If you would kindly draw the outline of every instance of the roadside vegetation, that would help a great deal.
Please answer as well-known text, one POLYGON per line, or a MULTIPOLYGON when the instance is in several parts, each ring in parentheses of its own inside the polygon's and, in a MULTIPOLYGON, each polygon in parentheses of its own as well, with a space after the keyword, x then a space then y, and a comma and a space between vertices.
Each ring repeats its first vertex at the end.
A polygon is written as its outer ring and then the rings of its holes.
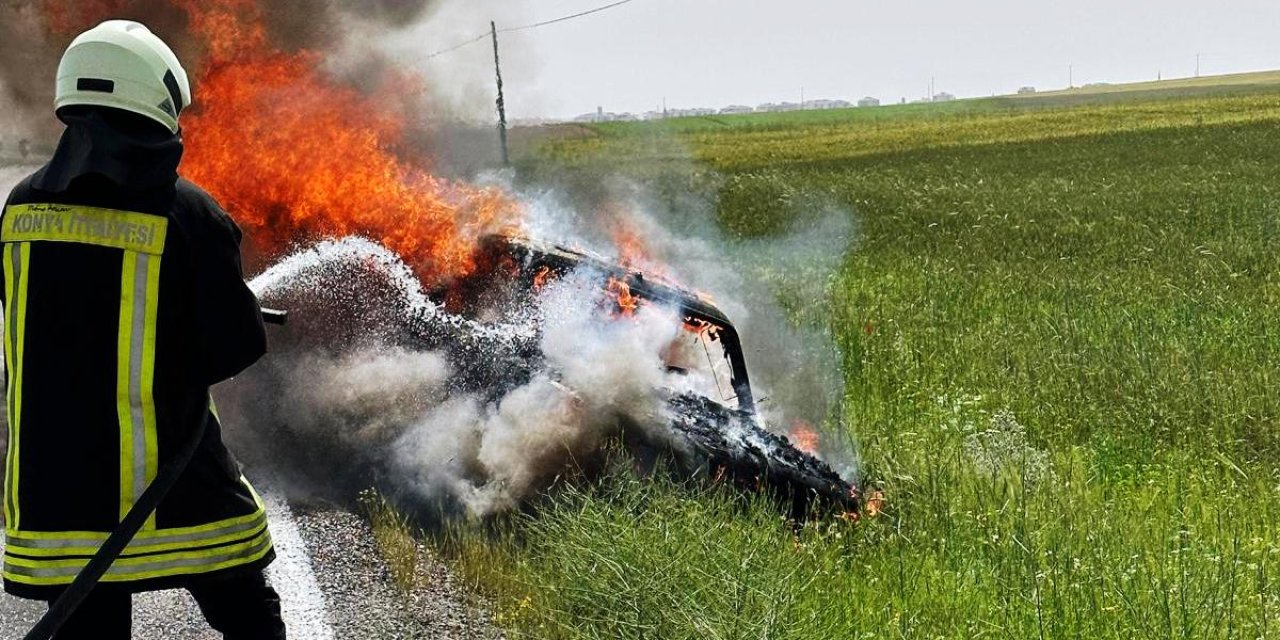
POLYGON ((397 589, 403 594, 411 594, 419 585, 421 575, 420 566, 418 534, 410 520, 382 495, 371 490, 367 490, 359 496, 359 503, 370 524, 378 550, 397 589))
POLYGON ((756 265, 756 275, 775 285, 796 322, 830 330, 838 339, 847 386, 843 422, 859 441, 866 478, 887 496, 878 518, 815 521, 795 535, 770 505, 621 474, 603 485, 559 494, 535 515, 448 535, 439 547, 469 583, 497 603, 497 620, 516 638, 1255 638, 1280 636, 1280 176, 1280 89, 1252 89, 1080 104, 989 100, 948 105, 592 127, 589 134, 545 139, 518 158, 524 179, 594 182, 622 174, 648 186, 674 209, 691 193, 714 203, 718 226, 733 242, 786 234, 835 208, 854 218, 858 235, 821 301, 782 296, 805 273, 756 265))

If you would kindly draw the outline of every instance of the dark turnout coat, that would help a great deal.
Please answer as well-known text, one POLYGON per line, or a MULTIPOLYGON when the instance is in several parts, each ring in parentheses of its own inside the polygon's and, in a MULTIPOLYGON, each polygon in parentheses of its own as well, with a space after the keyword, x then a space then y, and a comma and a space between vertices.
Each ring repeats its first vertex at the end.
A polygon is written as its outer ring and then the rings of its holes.
POLYGON ((266 566, 274 556, 263 505, 223 444, 209 387, 242 371, 265 353, 265 334, 257 301, 244 283, 239 251, 240 229, 207 193, 176 176, 181 140, 149 130, 130 136, 102 117, 71 118, 54 161, 14 188, 0 217, 0 262, 3 266, 4 344, 9 433, 3 498, 5 591, 22 597, 46 599, 70 582, 199 423, 207 419, 209 427, 191 466, 102 582, 134 590, 180 586, 192 578, 266 566))

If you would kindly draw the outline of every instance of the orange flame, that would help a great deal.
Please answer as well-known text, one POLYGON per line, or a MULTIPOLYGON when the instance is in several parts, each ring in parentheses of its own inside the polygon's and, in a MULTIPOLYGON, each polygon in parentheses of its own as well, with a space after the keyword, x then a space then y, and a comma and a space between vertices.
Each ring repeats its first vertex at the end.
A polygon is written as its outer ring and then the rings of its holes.
POLYGON ((613 240, 618 252, 619 261, 624 267, 636 269, 643 271, 662 271, 651 259, 652 252, 642 234, 629 222, 623 217, 619 216, 612 228, 613 240))
POLYGON ((626 282, 615 277, 611 276, 607 285, 606 290, 616 303, 621 315, 629 317, 634 316, 640 305, 640 299, 632 293, 630 285, 626 282))
POLYGON ((788 436, 789 440, 793 443, 796 448, 811 455, 817 455, 820 445, 820 436, 810 423, 803 420, 795 420, 788 436))
POLYGON ((864 506, 864 510, 868 518, 875 518, 883 512, 885 501, 885 496, 882 490, 877 490, 872 492, 865 502, 864 506))
POLYGON ((257 6, 250 0, 177 0, 190 15, 192 31, 207 43, 208 55, 198 91, 203 98, 187 125, 190 153, 184 173, 219 197, 271 258, 297 240, 357 234, 372 237, 403 257, 428 284, 438 284, 473 271, 478 237, 515 214, 515 206, 497 192, 448 183, 398 159, 391 150, 402 141, 408 112, 405 102, 406 78, 389 77, 373 95, 365 96, 322 75, 319 56, 313 53, 283 54, 268 44, 257 6))
POLYGON ((555 279, 555 275, 550 267, 546 266, 542 266, 534 278, 533 285, 535 291, 540 291, 550 282, 555 279))
MULTIPOLYGON (((258 0, 169 0, 167 4, 186 14, 188 34, 203 53, 192 82, 197 102, 183 120, 187 151, 181 173, 210 191, 243 227, 260 260, 270 260, 291 249, 294 244, 321 238, 360 234, 380 242, 404 258, 427 285, 440 285, 475 269, 478 238, 519 216, 517 207, 500 192, 445 181, 398 156, 421 82, 404 74, 391 73, 368 95, 339 82, 322 71, 323 56, 315 52, 288 53, 271 43, 258 0)), ((82 28, 135 4, 122 0, 43 0, 49 27, 56 31, 82 28)))

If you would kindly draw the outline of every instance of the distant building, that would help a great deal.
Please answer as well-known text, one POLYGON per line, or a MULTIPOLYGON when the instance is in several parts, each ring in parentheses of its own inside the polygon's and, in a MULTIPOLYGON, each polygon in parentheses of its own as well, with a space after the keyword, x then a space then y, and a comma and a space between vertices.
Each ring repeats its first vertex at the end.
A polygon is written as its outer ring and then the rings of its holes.
POLYGON ((703 117, 717 114, 717 110, 708 108, 689 108, 687 109, 669 109, 666 116, 672 118, 691 117, 703 117))
POLYGON ((584 123, 594 123, 617 122, 635 121, 640 119, 636 115, 629 113, 620 113, 605 112, 602 107, 599 107, 595 113, 584 114, 574 118, 573 122, 584 123))
POLYGON ((768 103, 761 105, 756 108, 756 112, 767 112, 771 113, 797 111, 801 109, 800 105, 796 103, 786 102, 781 103, 768 103))
POLYGON ((819 99, 819 100, 806 101, 803 107, 807 109, 820 110, 845 109, 855 106, 851 103, 844 100, 819 99))
POLYGON ((952 94, 945 92, 941 92, 935 95, 934 94, 932 101, 935 102, 947 102, 955 100, 956 96, 952 94))
POLYGON ((879 99, 872 97, 865 97, 857 102, 858 106, 861 107, 878 107, 882 105, 879 99))
POLYGON ((754 111, 752 107, 741 105, 731 105, 720 110, 719 113, 723 115, 748 114, 754 111))
POLYGON ((1017 93, 1020 95, 1026 95, 1033 94, 1037 93, 1037 89, 1033 86, 1023 86, 1018 89, 1017 93))

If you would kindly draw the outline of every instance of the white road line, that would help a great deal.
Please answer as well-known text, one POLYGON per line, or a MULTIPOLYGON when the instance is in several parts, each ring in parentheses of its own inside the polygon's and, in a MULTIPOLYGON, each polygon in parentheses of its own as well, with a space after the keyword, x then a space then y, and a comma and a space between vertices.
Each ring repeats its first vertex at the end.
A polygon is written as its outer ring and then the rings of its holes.
POLYGON ((273 492, 266 492, 262 497, 268 508, 269 526, 276 550, 277 558, 267 570, 272 584, 281 597, 283 615, 290 637, 306 640, 333 640, 335 636, 329 621, 329 614, 323 593, 314 573, 305 542, 299 532, 287 502, 273 492))

